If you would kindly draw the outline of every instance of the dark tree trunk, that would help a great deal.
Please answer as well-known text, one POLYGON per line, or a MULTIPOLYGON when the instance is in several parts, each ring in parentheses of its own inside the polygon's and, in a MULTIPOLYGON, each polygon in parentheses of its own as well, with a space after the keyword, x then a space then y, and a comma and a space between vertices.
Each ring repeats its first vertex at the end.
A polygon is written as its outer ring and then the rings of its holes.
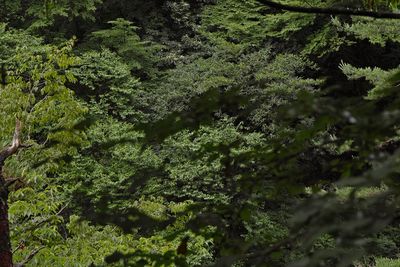
POLYGON ((5 180, 1 173, 1 168, 0 170, 0 267, 12 267, 13 265, 12 260, 12 256, 10 238, 9 222, 8 217, 8 190, 6 185, 5 180))
POLYGON ((3 169, 6 159, 17 153, 17 152, 21 145, 20 135, 21 133, 22 125, 21 121, 17 118, 13 139, 11 145, 7 147, 0 151, 0 267, 13 267, 12 258, 12 254, 10 238, 10 233, 8 213, 8 199, 9 193, 8 189, 9 185, 6 180, 3 174, 3 169))

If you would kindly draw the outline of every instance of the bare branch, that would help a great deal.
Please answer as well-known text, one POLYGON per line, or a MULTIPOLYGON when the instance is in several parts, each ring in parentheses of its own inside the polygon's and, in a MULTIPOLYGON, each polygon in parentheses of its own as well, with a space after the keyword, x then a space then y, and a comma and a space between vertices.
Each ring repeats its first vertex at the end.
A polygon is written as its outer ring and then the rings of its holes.
POLYGON ((21 141, 20 137, 22 129, 22 122, 18 119, 16 119, 16 124, 12 142, 9 146, 0 151, 0 166, 2 165, 7 158, 11 156, 17 152, 21 145, 21 141))
POLYGON ((258 0, 261 4, 280 10, 302 13, 313 14, 338 15, 361 16, 382 19, 400 19, 400 13, 388 12, 382 12, 363 10, 344 8, 324 8, 314 7, 294 6, 278 3, 274 1, 266 0, 258 0))

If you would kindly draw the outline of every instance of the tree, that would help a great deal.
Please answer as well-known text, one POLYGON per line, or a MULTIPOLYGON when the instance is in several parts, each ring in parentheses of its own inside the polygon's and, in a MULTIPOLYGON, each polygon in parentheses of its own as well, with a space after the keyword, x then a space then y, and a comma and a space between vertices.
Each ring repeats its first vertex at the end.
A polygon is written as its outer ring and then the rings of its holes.
POLYGON ((0 176, 0 189, 1 187, 0 196, 0 248, 0 266, 5 267, 13 267, 12 258, 10 236, 8 217, 8 187, 12 184, 12 180, 7 180, 4 178, 3 169, 5 160, 9 157, 17 153, 21 145, 21 141, 20 137, 22 128, 21 120, 20 122, 17 118, 13 139, 11 145, 3 149, 0 153, 0 167, 1 171, 0 176))
MULTIPOLYGON (((10 186, 18 180, 23 180, 27 177, 10 178, 22 173, 18 168, 28 168, 27 163, 23 159, 19 159, 20 164, 7 164, 11 161, 18 161, 15 157, 22 148, 34 152, 38 155, 42 154, 42 159, 48 157, 45 163, 50 165, 63 155, 73 153, 74 144, 83 140, 79 132, 73 127, 82 117, 85 112, 84 106, 75 99, 73 92, 65 86, 65 82, 74 82, 75 80, 68 69, 74 63, 75 59, 69 55, 72 45, 72 41, 60 48, 43 45, 40 40, 19 31, 5 29, 5 25, 1 25, 0 45, 7 54, 2 54, 3 71, 6 71, 5 82, 0 91, 0 112, 2 119, 0 138, 0 144, 6 144, 12 138, 10 145, 3 147, 0 153, 0 161, 1 173, 0 177, 1 195, 0 210, 1 226, 0 230, 1 234, 0 266, 8 267, 12 266, 10 235, 8 217, 8 198, 10 186), (48 142, 54 142, 57 144, 49 148, 48 142)), ((39 162, 40 156, 35 159, 39 162)))

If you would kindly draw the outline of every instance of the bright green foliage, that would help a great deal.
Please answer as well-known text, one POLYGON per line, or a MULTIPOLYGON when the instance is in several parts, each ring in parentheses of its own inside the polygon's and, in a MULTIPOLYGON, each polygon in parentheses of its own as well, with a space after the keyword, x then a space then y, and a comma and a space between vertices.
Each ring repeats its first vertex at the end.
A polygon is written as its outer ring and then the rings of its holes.
POLYGON ((391 259, 383 258, 379 258, 375 261, 377 262, 377 267, 394 267, 399 266, 400 262, 398 259, 391 259))
POLYGON ((388 20, 382 20, 376 21, 371 19, 363 18, 354 18, 351 24, 347 23, 342 23, 337 19, 334 20, 334 24, 336 24, 341 30, 358 38, 362 40, 365 39, 369 40, 372 44, 378 44, 382 46, 385 46, 387 42, 400 42, 400 38, 398 33, 398 29, 400 26, 400 22, 396 21, 388 20))
POLYGON ((73 75, 77 78, 79 87, 77 89, 79 94, 83 94, 87 97, 91 104, 90 108, 93 110, 93 113, 104 115, 110 114, 122 118, 126 118, 135 114, 135 110, 130 110, 134 103, 136 94, 139 89, 139 80, 131 76, 130 67, 124 63, 121 58, 114 53, 107 49, 105 49, 99 52, 93 51, 85 53, 80 57, 79 66, 73 69, 73 75))
POLYGON ((53 153, 59 150, 58 154, 66 153, 72 153, 74 145, 83 141, 81 134, 73 129, 75 124, 81 119, 86 110, 82 104, 76 99, 72 91, 65 86, 65 82, 75 82, 76 80, 68 69, 75 62, 74 58, 67 55, 71 49, 71 42, 61 49, 43 45, 34 38, 30 38, 33 42, 28 42, 29 36, 25 36, 21 33, 11 31, 2 35, 2 48, 13 56, 3 60, 6 72, 6 84, 0 92, 0 112, 2 119, 0 139, 3 146, 9 142, 13 132, 16 118, 21 120, 25 129, 24 142, 43 142, 57 142, 58 144, 53 153), (12 38, 22 43, 11 43, 12 38), (17 39, 22 34, 24 39, 17 39))
POLYGON ((200 58, 188 64, 181 64, 169 72, 165 83, 160 85, 160 93, 163 97, 160 106, 164 108, 163 112, 166 113, 172 110, 177 111, 181 111, 185 109, 192 98, 214 90, 227 90, 231 89, 231 86, 236 83, 236 79, 240 74, 240 69, 235 64, 225 61, 222 57, 214 56, 206 59, 200 58), (161 106, 163 103, 165 106, 161 106))
POLYGON ((30 28, 35 29, 49 26, 53 25, 57 17, 64 17, 71 20, 77 17, 81 17, 83 19, 94 20, 93 14, 96 9, 97 4, 101 3, 101 0, 90 0, 82 1, 78 2, 65 0, 61 1, 56 1, 40 0, 31 4, 27 10, 27 14, 29 14, 37 19, 31 24, 30 28))
POLYGON ((307 55, 316 55, 320 58, 325 56, 330 53, 339 51, 343 46, 350 45, 354 43, 350 40, 346 39, 345 37, 341 36, 337 26, 336 26, 335 22, 339 21, 335 18, 329 23, 325 24, 323 28, 315 34, 311 35, 309 39, 309 43, 304 47, 303 53, 307 55))
POLYGON ((0 130, 0 137, 2 148, 11 141, 16 118, 22 121, 23 129, 22 142, 31 146, 9 160, 2 171, 6 177, 21 177, 19 182, 15 186, 16 191, 10 195, 10 220, 15 250, 16 259, 25 259, 33 250, 46 246, 50 246, 53 242, 62 240, 57 226, 63 221, 58 213, 63 202, 63 198, 59 188, 49 185, 46 176, 56 171, 62 163, 62 158, 77 153, 76 146, 84 143, 85 135, 79 130, 75 129, 75 125, 82 119, 86 111, 84 105, 76 99, 72 91, 64 85, 68 82, 74 82, 75 78, 69 71, 69 67, 76 61, 70 54, 72 42, 60 48, 45 45, 38 39, 18 31, 7 31, 2 26, 2 33, 0 41, 2 50, 8 52, 2 55, 2 63, 6 72, 3 75, 5 82, 0 91, 0 112, 2 119, 0 130), (48 147, 49 142, 54 145, 48 147))
MULTIPOLYGON (((265 19, 267 24, 268 30, 267 34, 272 37, 285 38, 285 39, 300 31, 305 27, 313 25, 315 20, 315 15, 309 14, 302 14, 289 12, 285 12, 281 14, 271 14, 271 16, 266 16, 265 19)), ((288 1, 294 5, 299 3, 299 1, 288 1)), ((316 2, 315 0, 311 2, 316 2)))
POLYGON ((156 47, 145 41, 141 40, 137 33, 138 27, 132 25, 133 23, 119 17, 117 20, 107 22, 111 25, 111 28, 94 32, 92 34, 92 42, 100 47, 104 47, 116 52, 132 70, 142 71, 149 75, 152 71, 154 59, 152 53, 155 52, 156 47))
POLYGON ((246 99, 248 103, 240 107, 250 113, 248 119, 257 127, 263 127, 265 131, 272 130, 275 126, 276 121, 273 109, 282 105, 294 97, 296 93, 303 90, 314 91, 319 82, 314 79, 302 79, 300 74, 308 68, 314 68, 312 64, 293 54, 281 55, 274 58, 270 49, 263 49, 257 52, 247 54, 237 58, 228 56, 224 53, 215 55, 206 59, 201 58, 189 64, 179 65, 173 70, 169 71, 167 83, 162 84, 158 95, 164 95, 158 104, 162 113, 169 109, 176 111, 186 110, 190 100, 198 96, 214 91, 229 92, 235 92, 242 98, 246 99))
MULTIPOLYGON (((152 217, 161 220, 165 220, 169 217, 173 216, 177 218, 174 223, 170 225, 156 235, 154 235, 148 238, 142 237, 136 241, 136 249, 145 254, 158 254, 165 255, 169 253, 176 256, 176 249, 180 246, 181 240, 187 237, 188 241, 186 263, 190 266, 200 266, 211 261, 212 259, 213 240, 195 233, 186 229, 186 224, 193 215, 190 213, 184 214, 190 206, 190 201, 176 202, 167 202, 160 197, 156 198, 152 197, 148 198, 142 198, 136 201, 135 202, 135 206, 152 217)), ((153 264, 154 259, 150 258, 149 265, 153 264)), ((212 229, 208 229, 203 233, 212 232, 212 229)), ((162 264, 162 260, 160 260, 160 264, 162 264)), ((175 264, 170 265, 174 266, 175 264)))
POLYGON ((375 9, 375 10, 381 7, 389 7, 394 10, 396 10, 398 7, 400 3, 400 1, 398 0, 365 0, 363 1, 365 6, 370 9, 375 9))
MULTIPOLYGON (((231 122, 227 121, 221 123, 215 127, 207 127, 201 128, 196 132, 182 132, 168 139, 162 147, 161 156, 165 163, 165 170, 168 174, 168 178, 163 178, 152 181, 150 192, 155 192, 162 191, 162 195, 170 199, 204 201, 211 201, 216 204, 227 203, 230 201, 228 181, 224 175, 225 163, 228 157, 232 157, 239 156, 258 144, 264 140, 260 134, 251 134, 247 135, 240 132, 240 128, 236 128, 231 122), (228 154, 219 154, 219 149, 227 149, 234 144, 235 149, 225 152, 228 154), (207 162, 206 166, 203 162, 207 162)), ((239 175, 232 179, 240 179, 239 175)))
POLYGON ((118 122, 110 118, 96 123, 89 128, 87 134, 90 145, 84 148, 83 153, 76 156, 70 164, 64 169, 63 180, 62 184, 65 184, 66 189, 73 194, 81 194, 80 198, 74 199, 81 205, 85 206, 92 205, 96 206, 101 200, 106 195, 114 200, 111 208, 121 210, 125 208, 132 207, 135 197, 133 193, 138 189, 129 187, 137 179, 143 179, 141 172, 151 168, 156 168, 160 163, 160 159, 149 149, 142 151, 139 142, 141 134, 135 131, 132 126, 126 123, 118 122), (118 144, 119 140, 126 140, 125 143, 118 144), (126 197, 131 194, 130 198, 126 197))
POLYGON ((320 81, 313 79, 302 78, 300 74, 308 68, 313 68, 312 64, 300 57, 292 54, 282 54, 278 55, 273 59, 269 59, 265 60, 265 51, 250 54, 245 60, 243 64, 247 66, 253 66, 249 74, 253 73, 257 84, 252 87, 247 87, 245 93, 251 94, 251 101, 258 104, 260 106, 253 111, 251 119, 254 124, 270 134, 274 134, 279 123, 279 119, 276 110, 280 107, 294 99, 299 92, 303 91, 314 92, 320 81))
POLYGON ((44 248, 36 255, 35 259, 30 262, 30 266, 83 266, 88 266, 92 264, 98 265, 104 263, 104 257, 112 253, 116 250, 125 251, 129 251, 135 241, 133 236, 128 235, 122 236, 113 226, 108 226, 103 228, 90 225, 90 223, 85 221, 80 221, 78 217, 72 215, 66 225, 65 233, 68 237, 67 241, 60 235, 57 237, 60 239, 55 242, 51 243, 44 248))
POLYGON ((260 11, 264 9, 256 0, 244 1, 222 0, 215 5, 211 5, 205 8, 205 10, 202 15, 202 25, 200 29, 201 33, 220 49, 228 52, 234 54, 240 53, 247 48, 260 45, 266 35, 268 25, 265 17, 260 14, 260 11))
POLYGON ((388 81, 394 74, 398 72, 398 69, 386 71, 376 67, 372 69, 371 67, 363 68, 357 68, 343 62, 340 67, 344 74, 350 79, 359 79, 364 78, 371 83, 374 87, 368 93, 367 99, 378 99, 386 96, 387 90, 390 86, 390 84, 388 81))
POLYGON ((33 250, 44 247, 50 247, 54 244, 62 241, 62 237, 57 228, 63 223, 63 219, 58 212, 62 212, 62 201, 60 192, 60 188, 52 186, 38 192, 34 188, 28 187, 18 190, 11 195, 10 217, 13 239, 14 241, 13 246, 17 249, 15 255, 17 261, 23 259, 29 255, 33 250))
POLYGON ((30 24, 28 27, 32 30, 36 30, 45 27, 51 26, 61 17, 70 20, 77 18, 81 18, 85 20, 94 20, 93 14, 96 9, 96 6, 102 2, 102 0, 87 0, 76 2, 77 1, 61 0, 54 1, 50 0, 41 0, 29 1, 29 3, 19 0, 4 0, 0 7, 2 20, 13 23, 20 22, 24 23, 28 17, 30 24))

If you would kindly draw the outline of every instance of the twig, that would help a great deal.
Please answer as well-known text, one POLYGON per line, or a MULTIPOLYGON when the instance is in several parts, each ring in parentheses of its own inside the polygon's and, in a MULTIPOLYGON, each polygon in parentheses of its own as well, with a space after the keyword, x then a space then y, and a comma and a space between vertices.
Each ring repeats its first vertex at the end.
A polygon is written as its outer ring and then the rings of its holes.
POLYGON ((13 255, 20 249, 25 247, 24 242, 25 241, 20 241, 20 243, 18 245, 12 252, 13 255))
MULTIPOLYGON (((24 229, 21 231, 24 232, 31 231, 36 229, 42 225, 42 224, 50 221, 52 217, 47 217, 49 218, 46 218, 37 222, 35 225, 31 225, 31 226, 24 229)), ((70 201, 62 207, 56 214, 55 214, 51 216, 58 216, 67 208, 70 203, 70 201)))
POLYGON ((14 267, 24 267, 26 263, 27 264, 30 260, 32 260, 33 257, 43 249, 46 247, 44 246, 42 246, 37 249, 33 251, 20 263, 14 264, 14 267))
POLYGON ((22 179, 20 178, 8 178, 10 179, 6 179, 5 182, 4 186, 7 188, 8 188, 14 184, 15 182, 20 181, 22 182, 22 179))

